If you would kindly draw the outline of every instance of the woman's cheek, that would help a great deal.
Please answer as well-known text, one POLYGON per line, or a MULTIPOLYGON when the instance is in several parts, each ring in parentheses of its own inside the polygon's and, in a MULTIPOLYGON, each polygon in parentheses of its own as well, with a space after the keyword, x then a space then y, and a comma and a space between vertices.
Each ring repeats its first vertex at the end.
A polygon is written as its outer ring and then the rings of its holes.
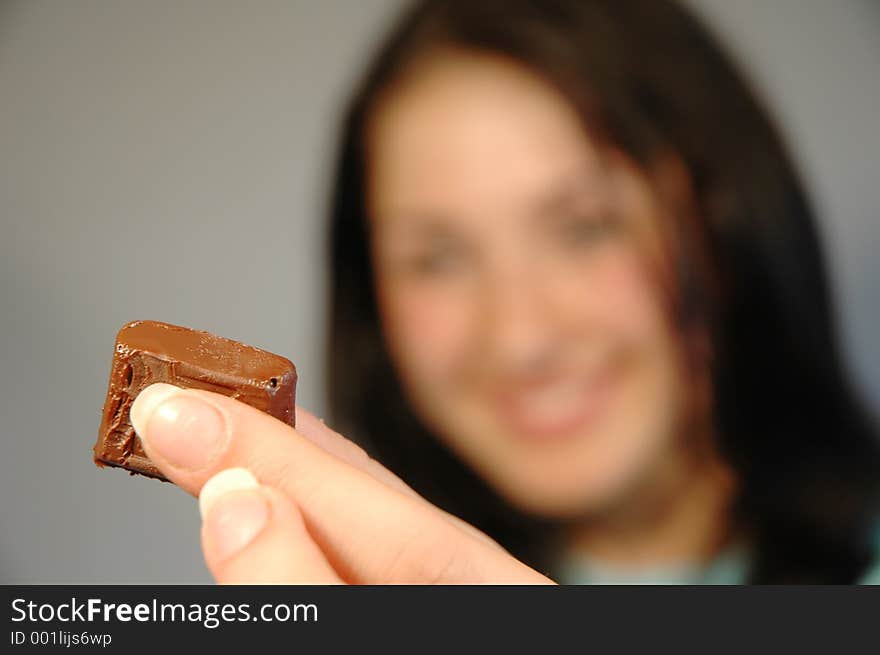
POLYGON ((640 344, 653 350, 660 346, 666 348, 667 325, 656 281, 652 281, 648 266, 642 257, 631 244, 619 244, 609 248, 587 276, 593 293, 588 294, 590 301, 602 306, 593 308, 592 314, 617 340, 625 343, 640 344))
POLYGON ((465 295, 459 290, 440 288, 431 285, 410 283, 399 283, 389 289, 382 300, 386 334, 392 354, 398 366, 409 381, 421 387, 434 386, 450 377, 467 355, 469 327, 472 323, 470 304, 465 295))

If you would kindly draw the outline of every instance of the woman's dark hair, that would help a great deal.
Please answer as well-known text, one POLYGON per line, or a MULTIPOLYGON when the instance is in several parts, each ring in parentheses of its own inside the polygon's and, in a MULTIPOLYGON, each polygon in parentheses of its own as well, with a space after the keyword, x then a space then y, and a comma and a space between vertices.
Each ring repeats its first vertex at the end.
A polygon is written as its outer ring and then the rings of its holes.
POLYGON ((384 344, 375 298, 364 199, 364 125, 380 96, 417 56, 449 48, 500 55, 531 69, 556 88, 580 114, 588 131, 620 150, 645 171, 670 153, 682 163, 689 177, 696 227, 680 230, 677 267, 680 320, 708 326, 712 344, 713 421, 721 452, 737 473, 740 487, 735 517, 747 525, 756 545, 752 582, 853 582, 870 562, 880 462, 873 426, 847 380, 833 323, 833 311, 813 215, 779 135, 741 77, 707 31, 682 6, 662 0, 426 0, 407 12, 377 56, 345 119, 332 200, 329 395, 333 420, 424 496, 490 534, 515 555, 547 573, 555 524, 513 510, 430 433, 408 407, 384 344))

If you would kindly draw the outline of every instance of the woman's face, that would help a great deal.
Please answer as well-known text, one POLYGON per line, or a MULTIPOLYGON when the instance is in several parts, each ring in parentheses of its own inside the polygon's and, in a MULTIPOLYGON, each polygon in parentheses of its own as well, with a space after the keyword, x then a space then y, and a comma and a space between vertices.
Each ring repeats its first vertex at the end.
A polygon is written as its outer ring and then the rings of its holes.
POLYGON ((681 447, 676 437, 683 404, 683 383, 676 342, 659 289, 661 204, 641 174, 592 142, 564 98, 527 70, 493 57, 450 53, 419 62, 379 103, 368 126, 368 209, 380 312, 390 353, 414 412, 456 453, 516 507, 547 517, 572 517, 607 509, 656 475, 681 447))

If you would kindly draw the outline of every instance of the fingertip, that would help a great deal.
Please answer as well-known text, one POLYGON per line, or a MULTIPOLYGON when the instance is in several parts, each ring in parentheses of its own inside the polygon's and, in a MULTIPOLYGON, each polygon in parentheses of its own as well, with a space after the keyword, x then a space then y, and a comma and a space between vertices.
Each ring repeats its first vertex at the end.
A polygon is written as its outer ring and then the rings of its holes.
POLYGON ((248 486, 223 493, 214 501, 209 503, 206 520, 203 524, 202 537, 205 562, 219 584, 338 584, 342 582, 310 535, 303 516, 296 504, 281 491, 266 485, 252 487, 248 471, 241 469, 221 478, 213 487, 223 489, 227 484, 248 486))

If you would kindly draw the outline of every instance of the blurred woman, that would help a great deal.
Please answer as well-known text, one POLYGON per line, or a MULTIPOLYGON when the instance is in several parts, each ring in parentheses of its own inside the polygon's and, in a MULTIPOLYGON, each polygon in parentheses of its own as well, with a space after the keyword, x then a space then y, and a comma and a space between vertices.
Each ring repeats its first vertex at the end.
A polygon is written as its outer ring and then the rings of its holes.
POLYGON ((713 38, 675 2, 625 0, 427 0, 410 9, 385 43, 350 106, 342 138, 332 209, 332 284, 329 393, 335 427, 361 440, 420 494, 489 534, 512 554, 561 582, 855 582, 877 576, 879 442, 844 372, 814 217, 787 153, 770 119, 713 38))

